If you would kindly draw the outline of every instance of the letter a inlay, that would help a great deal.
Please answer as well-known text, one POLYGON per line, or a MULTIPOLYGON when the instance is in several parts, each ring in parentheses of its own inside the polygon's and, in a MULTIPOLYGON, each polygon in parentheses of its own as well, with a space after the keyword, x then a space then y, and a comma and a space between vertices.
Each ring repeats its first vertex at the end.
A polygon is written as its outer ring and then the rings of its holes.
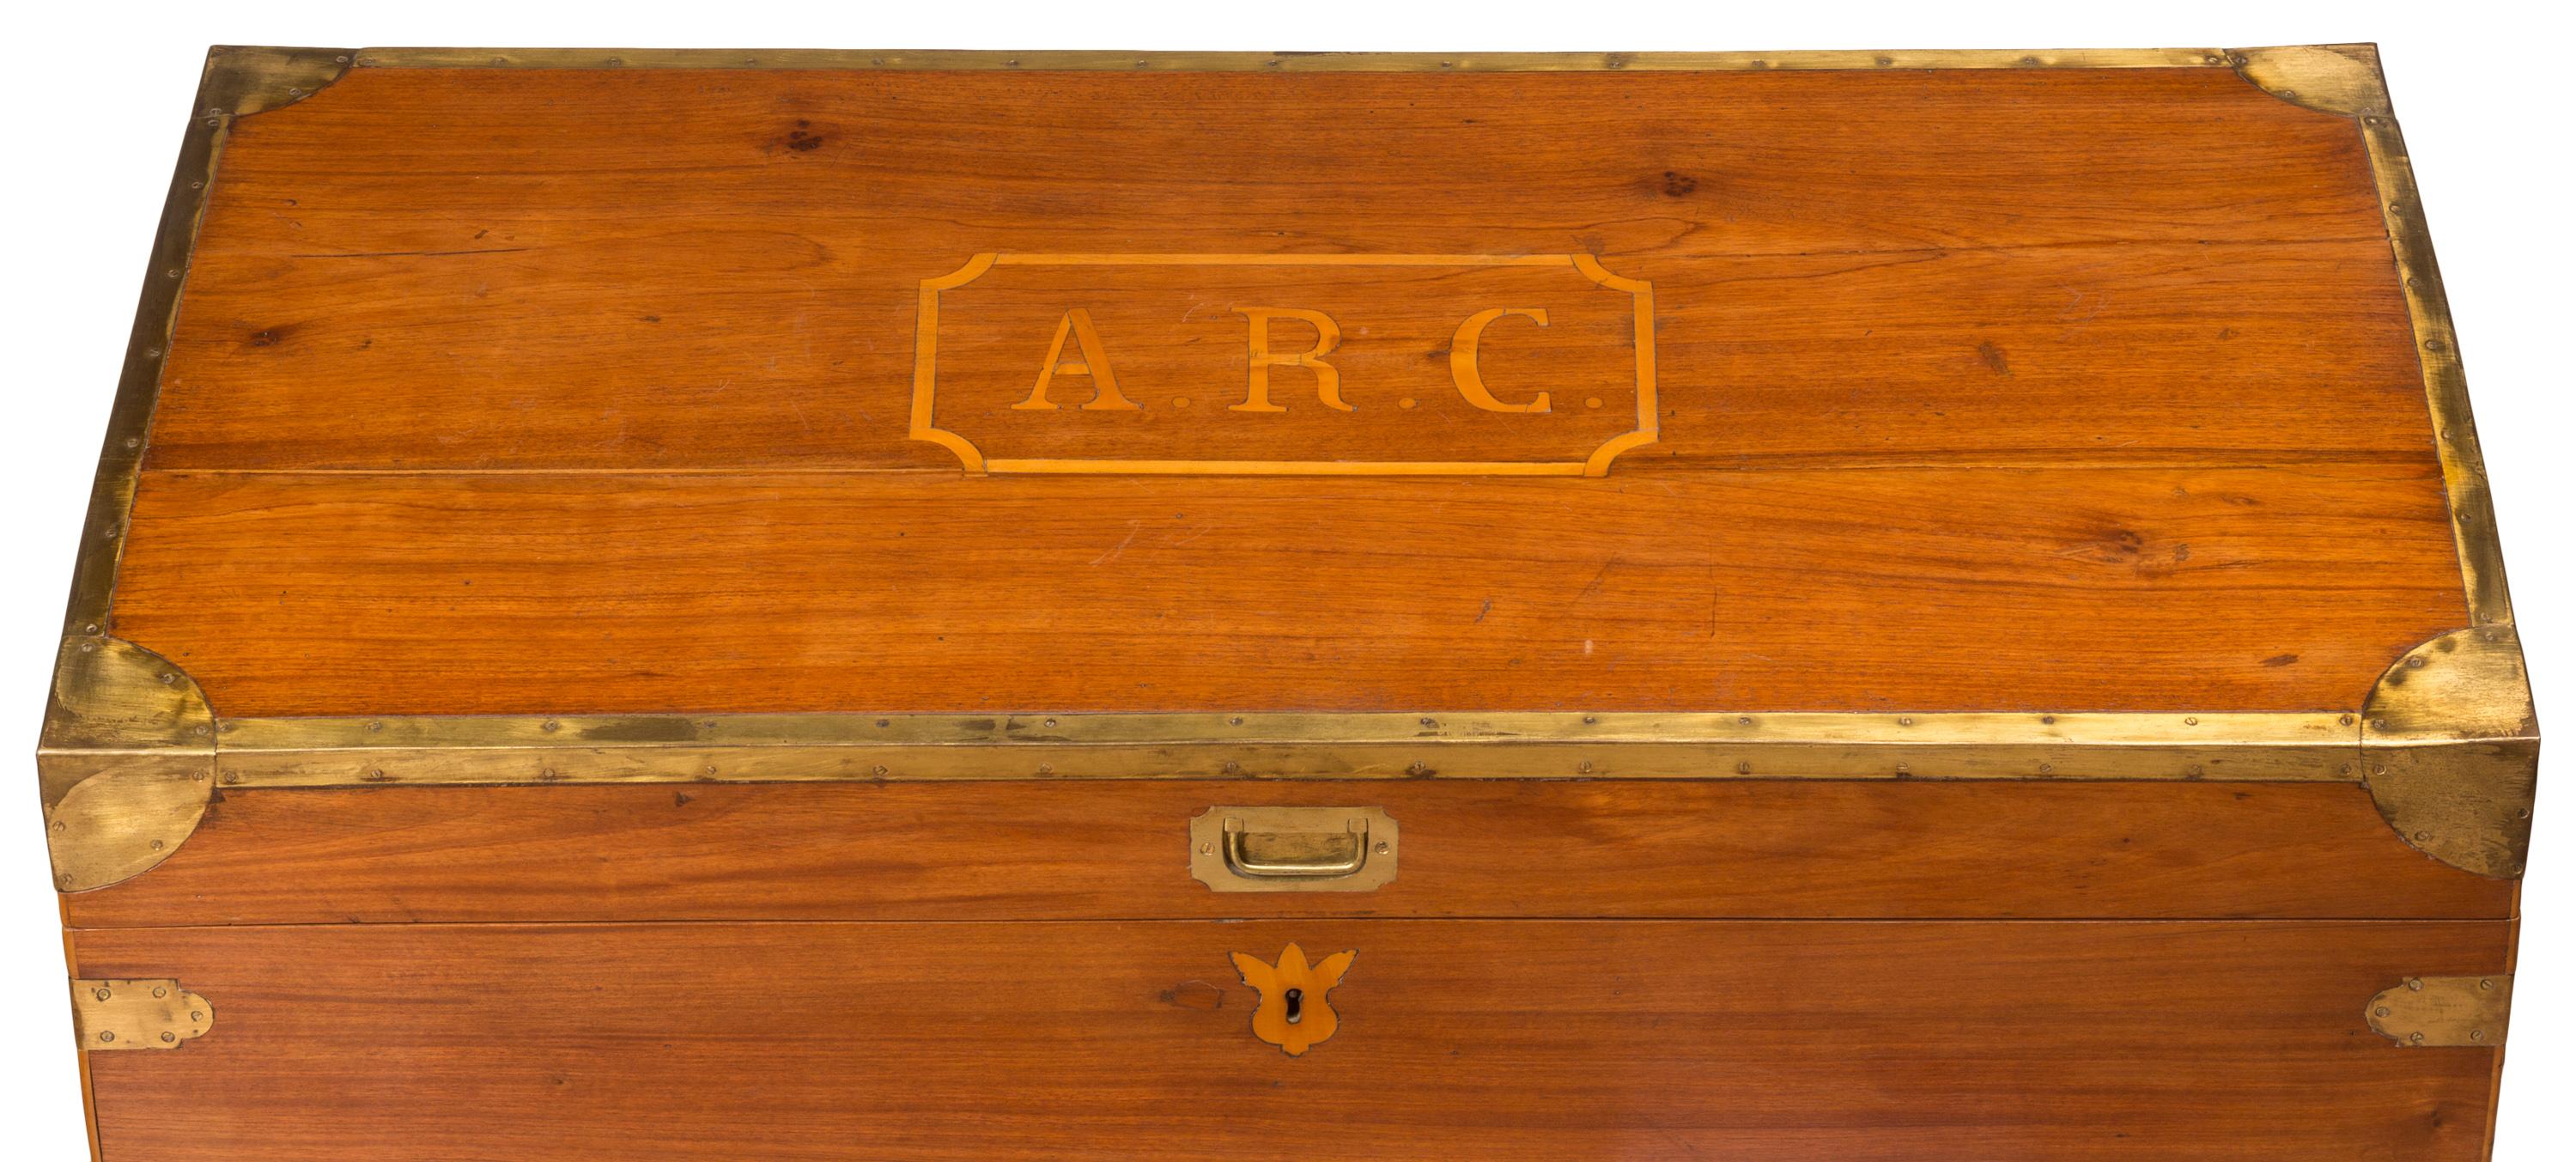
POLYGON ((1010 406, 1017 410, 1055 410, 1058 406, 1047 398, 1049 389, 1055 375, 1086 375, 1092 379, 1095 391, 1092 399, 1081 405, 1083 410, 1137 410, 1138 406, 1121 395, 1097 331, 1086 309, 1073 307, 1060 321, 1029 398, 1010 406), (1080 357, 1077 361, 1064 359, 1064 349, 1069 335, 1076 343, 1080 357))

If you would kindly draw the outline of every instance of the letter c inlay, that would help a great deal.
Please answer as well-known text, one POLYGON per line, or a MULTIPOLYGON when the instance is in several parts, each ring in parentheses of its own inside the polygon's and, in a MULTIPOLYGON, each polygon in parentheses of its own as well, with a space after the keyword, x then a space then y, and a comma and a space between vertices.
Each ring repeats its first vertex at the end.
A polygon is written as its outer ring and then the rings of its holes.
POLYGON ((1450 348, 1450 366, 1457 389, 1468 402, 1483 410, 1510 413, 1545 413, 1550 411, 1549 394, 1541 390, 1528 403, 1515 404, 1505 403, 1496 398, 1482 381, 1478 366, 1478 345, 1484 328, 1503 317, 1516 315, 1531 318, 1540 328, 1549 325, 1544 308, 1489 308, 1469 316, 1457 330, 1450 348))

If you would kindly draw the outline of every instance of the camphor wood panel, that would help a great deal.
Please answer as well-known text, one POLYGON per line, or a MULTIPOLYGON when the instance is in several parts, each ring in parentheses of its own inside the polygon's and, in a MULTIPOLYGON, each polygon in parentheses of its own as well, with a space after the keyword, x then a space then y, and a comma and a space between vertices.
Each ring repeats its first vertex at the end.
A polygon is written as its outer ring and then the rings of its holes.
POLYGON ((75 939, 80 972, 101 978, 172 972, 218 1005, 214 1029, 179 1052, 92 1053, 99 1136, 109 1160, 324 1162, 645 1162, 667 1159, 1163 1159, 1273 1156, 1285 1141, 1390 1159, 1747 1158, 1822 1160, 2356 1159, 2457 1162, 2482 1156, 2495 1049, 2400 1049, 2365 1026, 2363 1004, 2410 974, 2491 972, 2505 955, 2508 923, 1894 923, 1444 922, 1309 920, 1241 923, 294 927, 85 931, 75 939), (1314 954, 1357 951, 1330 1001, 1341 1022, 1335 1036, 1294 1059, 1254 1039, 1230 952, 1274 958, 1292 940, 1314 954))
MULTIPOLYGON (((2351 122, 2285 105, 2225 71, 1342 75, 360 69, 308 101, 243 121, 231 136, 193 265, 151 457, 162 468, 664 468, 953 466, 939 448, 905 441, 898 422, 911 388, 916 286, 983 252, 1595 254, 1616 274, 1654 281, 1675 419, 1703 413, 1693 453, 2071 452, 2098 445, 2167 451, 2424 450, 2420 379, 2361 141, 2351 122)), ((1260 419, 1264 427, 1341 421, 1312 408, 1260 419)), ((1012 365, 1034 378, 1051 317, 1012 365)), ((1241 322, 1210 301, 1223 343, 1241 348, 1241 322)))
POLYGON ((2415 919, 2511 916, 2514 884, 2446 867, 2405 846, 2354 785, 2179 783, 1473 782, 1185 782, 380 788, 228 794, 179 852, 147 875, 65 900, 74 928, 186 925, 689 920, 981 920, 1275 917, 2300 918, 2415 919), (1404 829, 1397 879, 1372 893, 1216 894, 1186 874, 1187 821, 1215 805, 1379 806, 1404 829))
MULTIPOLYGON (((2400 650, 2467 622, 2409 322, 2357 125, 2272 98, 2224 68, 1660 73, 1290 73, 361 68, 307 100, 233 125, 187 276, 110 626, 188 669, 223 715, 749 711, 1362 709, 2347 710, 2400 650), (1600 478, 979 477, 912 431, 922 285, 977 255, 1141 253, 1266 257, 1579 255, 1651 288, 1658 442, 1624 451, 1600 478)), ((1615 292, 1571 273, 1178 264, 1098 278, 1002 266, 953 290, 936 419, 1035 457, 1137 445, 1337 463, 1581 448, 1622 404, 1615 292), (1248 307, 1331 308, 1348 412, 1324 406, 1311 369, 1275 369, 1276 414, 1244 413, 1248 307), (1054 412, 1012 408, 1045 361, 1056 303, 1085 288, 1130 411, 1083 409, 1094 381, 1059 377, 1054 412), (1497 414, 1441 389, 1462 319, 1493 307, 1550 309, 1484 331, 1483 374, 1511 402, 1553 384, 1551 414, 1497 414)), ((1313 332, 1283 319, 1274 345, 1294 351, 1313 332)))
POLYGON ((689 476, 148 474, 115 606, 117 630, 186 668, 224 715, 824 711, 1880 709, 2349 710, 2405 648, 2467 620, 2437 473, 2429 461, 2265 469, 1808 469, 1750 473, 1615 470, 1606 480, 968 477, 953 472, 689 476))

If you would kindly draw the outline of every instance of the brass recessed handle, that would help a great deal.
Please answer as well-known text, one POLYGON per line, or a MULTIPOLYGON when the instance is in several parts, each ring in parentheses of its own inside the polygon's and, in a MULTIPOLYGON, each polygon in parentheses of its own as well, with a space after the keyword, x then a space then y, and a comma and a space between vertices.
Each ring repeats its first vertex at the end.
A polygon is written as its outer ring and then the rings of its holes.
POLYGON ((1219 807, 1197 816, 1190 825, 1190 874, 1216 891, 1372 891, 1395 878, 1399 849, 1396 822, 1377 807, 1219 807))
POLYGON ((1350 818, 1345 834, 1321 835, 1310 833, 1271 834, 1260 837, 1265 854, 1255 855, 1242 818, 1228 817, 1223 820, 1222 841, 1225 864, 1234 874, 1254 878, 1279 879, 1330 879, 1351 876, 1364 870, 1369 858, 1369 826, 1367 818, 1350 818))

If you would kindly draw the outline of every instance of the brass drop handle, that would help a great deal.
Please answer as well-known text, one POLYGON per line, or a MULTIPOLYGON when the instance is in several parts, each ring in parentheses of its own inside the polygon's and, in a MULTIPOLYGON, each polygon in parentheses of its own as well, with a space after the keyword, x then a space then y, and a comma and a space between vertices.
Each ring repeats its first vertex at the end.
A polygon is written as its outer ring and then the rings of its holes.
POLYGON ((1222 823, 1223 857, 1228 870, 1246 878, 1308 880, 1337 879, 1356 875, 1366 867, 1370 852, 1368 819, 1350 818, 1346 833, 1293 833, 1264 835, 1262 846, 1268 854, 1256 857, 1252 851, 1243 819, 1228 816, 1222 823))
POLYGON ((1192 818, 1189 825, 1189 873, 1215 892, 1372 892, 1395 880, 1402 851, 1398 821, 1376 806, 1278 806, 1218 805, 1192 818))

